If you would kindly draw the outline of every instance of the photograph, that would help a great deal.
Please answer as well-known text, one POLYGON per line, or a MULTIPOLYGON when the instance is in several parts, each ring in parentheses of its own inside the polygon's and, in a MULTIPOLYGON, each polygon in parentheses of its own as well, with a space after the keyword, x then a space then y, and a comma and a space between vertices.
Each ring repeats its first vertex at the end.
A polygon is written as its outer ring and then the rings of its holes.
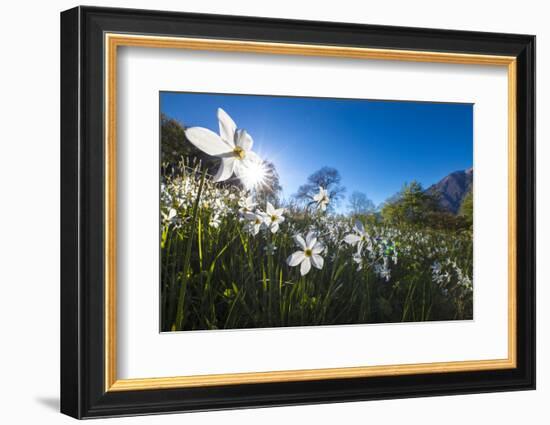
POLYGON ((465 320, 473 320, 473 104, 205 93, 160 92, 160 222, 161 332, 179 331, 465 320))

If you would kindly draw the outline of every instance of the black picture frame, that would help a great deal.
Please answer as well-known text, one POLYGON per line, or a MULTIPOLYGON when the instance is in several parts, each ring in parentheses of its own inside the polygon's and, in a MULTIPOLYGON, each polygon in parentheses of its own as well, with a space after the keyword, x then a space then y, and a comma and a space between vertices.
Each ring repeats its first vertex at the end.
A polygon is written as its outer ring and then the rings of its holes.
POLYGON ((530 35, 504 34, 260 18, 90 7, 77 7, 61 13, 61 412, 76 418, 82 418, 304 404, 535 389, 535 37, 530 35), (513 369, 289 382, 112 392, 105 392, 104 292, 105 248, 104 231, 104 121, 104 36, 106 32, 129 33, 289 43, 513 56, 517 58, 517 360, 517 367, 513 369))

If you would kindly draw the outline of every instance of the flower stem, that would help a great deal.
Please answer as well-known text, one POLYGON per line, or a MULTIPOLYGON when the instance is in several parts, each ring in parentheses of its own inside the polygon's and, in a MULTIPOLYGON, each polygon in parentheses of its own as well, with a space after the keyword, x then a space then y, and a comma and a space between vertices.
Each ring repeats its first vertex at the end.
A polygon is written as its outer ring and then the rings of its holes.
POLYGON ((182 275, 182 281, 179 293, 176 317, 175 330, 182 330, 184 321, 184 305, 187 286, 191 253, 195 229, 195 224, 197 220, 200 199, 206 176, 206 172, 203 172, 200 182, 196 199, 194 203, 192 217, 190 234, 188 238, 184 260, 182 275))

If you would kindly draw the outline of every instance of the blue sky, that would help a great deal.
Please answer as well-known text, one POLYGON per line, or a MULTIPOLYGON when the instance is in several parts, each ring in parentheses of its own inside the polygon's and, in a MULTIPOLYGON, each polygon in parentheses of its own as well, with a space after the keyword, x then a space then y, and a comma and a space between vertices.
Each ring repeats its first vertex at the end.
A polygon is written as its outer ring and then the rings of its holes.
POLYGON ((418 180, 425 188, 454 171, 466 169, 473 165, 473 105, 469 104, 290 97, 161 92, 160 97, 160 110, 185 125, 206 127, 218 133, 216 110, 220 106, 233 118, 239 128, 244 128, 254 139, 254 151, 275 164, 283 187, 283 197, 288 198, 306 181, 308 176, 323 166, 331 166, 339 170, 348 195, 357 190, 364 193, 378 205, 399 190, 406 181, 418 180))

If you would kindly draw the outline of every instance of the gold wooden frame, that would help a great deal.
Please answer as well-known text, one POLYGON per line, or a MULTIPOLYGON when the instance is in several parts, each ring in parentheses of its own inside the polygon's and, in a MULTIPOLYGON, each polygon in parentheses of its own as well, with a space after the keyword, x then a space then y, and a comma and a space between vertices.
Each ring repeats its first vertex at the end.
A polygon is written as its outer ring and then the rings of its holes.
POLYGON ((122 391, 260 383, 400 375, 505 369, 515 368, 517 364, 516 341, 517 230, 516 161, 516 57, 487 55, 347 47, 297 44, 150 36, 107 33, 105 37, 105 72, 106 76, 105 97, 105 273, 105 391, 122 391), (117 379, 116 368, 116 207, 116 144, 117 48, 121 46, 240 52, 367 59, 501 66, 507 67, 508 77, 508 357, 504 359, 356 367, 204 375, 133 379, 117 379))

